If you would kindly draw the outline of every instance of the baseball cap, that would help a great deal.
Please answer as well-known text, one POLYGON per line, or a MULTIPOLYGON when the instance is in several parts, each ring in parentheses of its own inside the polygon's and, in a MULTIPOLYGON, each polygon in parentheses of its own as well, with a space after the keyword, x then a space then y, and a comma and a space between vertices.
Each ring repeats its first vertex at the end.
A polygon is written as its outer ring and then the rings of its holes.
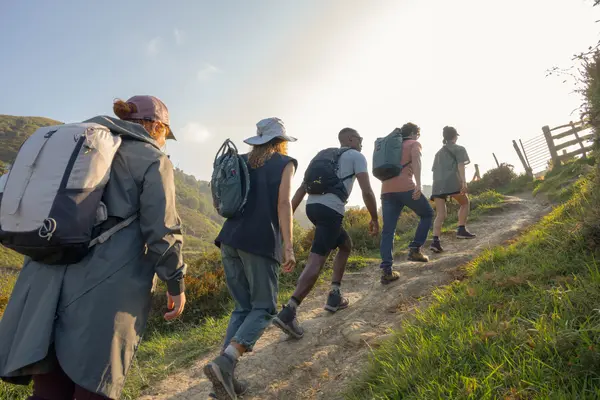
POLYGON ((135 119, 157 121, 166 125, 169 130, 167 135, 167 139, 171 139, 176 140, 176 139, 170 126, 169 113, 167 107, 161 100, 156 97, 147 95, 136 95, 127 100, 127 103, 133 103, 136 107, 137 111, 131 114, 130 118, 135 119))

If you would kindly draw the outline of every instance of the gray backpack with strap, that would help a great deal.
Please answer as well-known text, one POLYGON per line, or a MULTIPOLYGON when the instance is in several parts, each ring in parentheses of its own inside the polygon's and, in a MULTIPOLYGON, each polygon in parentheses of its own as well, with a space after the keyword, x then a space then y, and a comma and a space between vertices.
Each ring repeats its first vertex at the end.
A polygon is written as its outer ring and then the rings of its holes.
POLYGON ((105 241, 116 232, 132 223, 137 217, 137 213, 118 223, 98 236, 100 225, 107 220, 107 209, 101 198, 110 177, 112 161, 121 144, 121 138, 102 125, 91 123, 74 123, 40 128, 23 143, 9 172, 0 181, 0 244, 36 261, 48 264, 73 264, 83 259, 94 245, 105 241))
POLYGON ((400 128, 397 128, 385 137, 376 139, 374 148, 373 161, 373 167, 372 171, 374 176, 378 179, 382 181, 388 180, 400 174, 403 168, 410 164, 410 162, 403 165, 401 163, 403 148, 403 139, 400 128))
POLYGON ((225 218, 232 218, 242 215, 247 200, 250 187, 250 180, 248 167, 244 156, 239 155, 236 147, 232 141, 227 139, 216 154, 213 166, 213 171, 210 184, 213 201, 213 204, 219 215, 225 218))

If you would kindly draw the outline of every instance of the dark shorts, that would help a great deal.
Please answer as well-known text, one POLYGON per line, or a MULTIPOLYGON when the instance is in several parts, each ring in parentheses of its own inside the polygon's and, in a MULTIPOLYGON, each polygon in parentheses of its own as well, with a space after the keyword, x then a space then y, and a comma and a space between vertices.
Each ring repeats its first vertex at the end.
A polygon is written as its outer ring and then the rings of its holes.
POLYGON ((460 191, 456 191, 458 192, 446 193, 447 194, 432 195, 430 199, 431 200, 433 201, 436 198, 447 200, 448 197, 451 196, 455 195, 460 194, 460 191))
POLYGON ((308 218, 315 226, 315 234, 311 248, 311 252, 322 256, 326 256, 334 249, 342 245, 348 238, 348 233, 342 228, 343 215, 324 205, 320 204, 308 204, 306 207, 306 213, 308 218))

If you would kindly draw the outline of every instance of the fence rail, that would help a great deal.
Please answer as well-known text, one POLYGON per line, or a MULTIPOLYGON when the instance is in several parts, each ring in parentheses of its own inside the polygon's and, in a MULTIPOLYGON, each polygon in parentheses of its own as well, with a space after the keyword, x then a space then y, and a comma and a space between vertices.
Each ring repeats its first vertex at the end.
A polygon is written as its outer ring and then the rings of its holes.
POLYGON ((550 162, 554 165, 559 165, 566 159, 581 155, 585 157, 593 148, 592 140, 597 137, 597 133, 591 131, 591 126, 585 121, 572 122, 552 128, 546 126, 542 127, 543 134, 523 141, 519 139, 520 149, 515 140, 513 145, 525 169, 526 173, 530 174, 546 170, 550 162), (573 147, 579 145, 579 148, 575 149, 573 147), (558 153, 562 150, 562 154, 558 153))

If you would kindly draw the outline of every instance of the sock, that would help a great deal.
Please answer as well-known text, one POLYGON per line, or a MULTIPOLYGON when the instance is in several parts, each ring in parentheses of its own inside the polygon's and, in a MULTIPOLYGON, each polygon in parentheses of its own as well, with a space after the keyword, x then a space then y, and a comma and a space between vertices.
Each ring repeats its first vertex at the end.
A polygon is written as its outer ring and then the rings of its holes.
POLYGON ((465 225, 460 225, 459 224, 458 229, 465 229, 465 225))
POLYGON ((224 354, 228 356, 230 358, 235 362, 237 362, 237 361, 241 355, 241 354, 232 344, 228 345, 224 352, 224 354))
POLYGON ((433 242, 438 242, 440 241, 438 236, 433 236, 433 242))
POLYGON ((331 290, 334 291, 339 291, 341 286, 341 283, 339 282, 332 282, 331 285, 331 290))
POLYGON ((288 302, 286 306, 292 308, 294 311, 300 305, 301 301, 296 298, 293 295, 288 302))

